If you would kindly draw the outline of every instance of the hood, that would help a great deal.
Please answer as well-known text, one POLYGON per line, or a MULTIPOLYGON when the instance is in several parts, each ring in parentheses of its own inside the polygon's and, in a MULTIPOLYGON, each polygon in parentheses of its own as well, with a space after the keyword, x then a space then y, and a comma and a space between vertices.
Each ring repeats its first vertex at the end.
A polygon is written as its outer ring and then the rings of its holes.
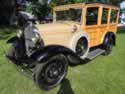
POLYGON ((67 32, 72 31, 70 32, 75 31, 79 29, 80 29, 80 24, 77 22, 61 21, 60 22, 56 22, 47 24, 40 24, 35 26, 39 29, 40 33, 43 32, 56 32, 54 31, 59 32, 65 32, 69 31, 67 32))

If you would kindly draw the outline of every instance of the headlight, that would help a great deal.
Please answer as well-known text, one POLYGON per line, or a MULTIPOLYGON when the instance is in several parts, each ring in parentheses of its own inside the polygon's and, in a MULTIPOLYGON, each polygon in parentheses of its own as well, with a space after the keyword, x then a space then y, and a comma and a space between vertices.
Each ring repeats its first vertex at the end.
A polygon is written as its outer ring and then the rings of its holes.
POLYGON ((32 42, 35 43, 37 42, 37 39, 36 38, 32 38, 32 42))
POLYGON ((35 37, 39 40, 40 39, 40 35, 38 29, 34 29, 35 37))
POLYGON ((20 37, 22 36, 23 32, 22 30, 18 30, 17 33, 17 37, 21 38, 20 37))
POLYGON ((32 41, 35 43, 39 41, 40 39, 40 35, 38 29, 34 28, 33 31, 35 35, 36 36, 32 38, 32 41))

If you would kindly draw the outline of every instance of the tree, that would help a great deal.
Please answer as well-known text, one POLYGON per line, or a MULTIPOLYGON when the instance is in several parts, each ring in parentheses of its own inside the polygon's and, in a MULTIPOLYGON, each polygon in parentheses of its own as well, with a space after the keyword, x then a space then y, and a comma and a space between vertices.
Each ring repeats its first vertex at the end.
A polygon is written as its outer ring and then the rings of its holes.
MULTIPOLYGON (((119 4, 123 1, 125 0, 26 0, 29 1, 34 1, 39 3, 40 5, 39 4, 40 8, 40 12, 42 12, 38 15, 42 15, 46 16, 43 14, 47 14, 48 9, 47 11, 46 8, 50 7, 52 8, 54 6, 68 4, 74 3, 87 2, 99 2, 111 4, 119 6, 119 4), (49 3, 48 5, 48 1, 51 1, 50 5, 49 3)), ((17 12, 15 12, 16 8, 16 2, 19 0, 0 0, 0 22, 2 22, 2 24, 5 23, 9 23, 11 19, 9 19, 14 17, 12 16, 16 14, 13 14, 17 12)))
POLYGON ((9 24, 11 21, 14 14, 15 6, 15 0, 0 0, 0 24, 9 24))

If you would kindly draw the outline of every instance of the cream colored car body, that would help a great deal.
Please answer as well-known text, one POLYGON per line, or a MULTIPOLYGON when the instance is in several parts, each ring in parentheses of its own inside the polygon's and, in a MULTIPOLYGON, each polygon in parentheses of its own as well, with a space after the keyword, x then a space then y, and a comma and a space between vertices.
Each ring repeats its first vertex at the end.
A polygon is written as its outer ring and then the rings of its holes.
MULTIPOLYGON (((38 30, 39 28, 40 34, 44 42, 45 46, 50 45, 59 45, 64 46, 71 49, 72 51, 76 52, 76 48, 78 40, 83 37, 86 38, 86 39, 89 43, 89 38, 87 34, 88 33, 83 32, 81 29, 80 23, 76 22, 68 21, 57 21, 59 22, 48 23, 50 24, 37 25, 38 30)), ((87 55, 89 50, 89 46, 85 54, 82 56, 81 57, 83 60, 87 55)))
POLYGON ((68 47, 70 47, 70 43, 73 36, 76 32, 81 31, 80 29, 80 25, 78 23, 72 22, 67 22, 69 21, 65 22, 63 22, 59 21, 61 22, 48 23, 50 24, 37 25, 38 30, 39 28, 40 34, 46 46, 47 45, 54 45, 52 44, 58 45, 62 45, 68 47))

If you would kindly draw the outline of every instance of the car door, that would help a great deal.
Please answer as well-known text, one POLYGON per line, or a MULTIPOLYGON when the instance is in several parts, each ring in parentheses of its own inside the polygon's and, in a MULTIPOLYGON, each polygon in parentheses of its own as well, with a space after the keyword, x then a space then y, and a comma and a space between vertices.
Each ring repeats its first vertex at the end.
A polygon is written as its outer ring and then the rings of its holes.
POLYGON ((104 38, 106 33, 108 32, 109 26, 110 12, 111 12, 109 8, 103 8, 102 6, 101 10, 100 15, 99 30, 99 38, 98 42, 100 45, 103 41, 103 37, 104 38))
POLYGON ((90 47, 94 47, 94 46, 98 45, 99 30, 98 26, 99 14, 99 7, 88 7, 86 10, 86 20, 85 31, 89 34, 90 38, 90 47))

